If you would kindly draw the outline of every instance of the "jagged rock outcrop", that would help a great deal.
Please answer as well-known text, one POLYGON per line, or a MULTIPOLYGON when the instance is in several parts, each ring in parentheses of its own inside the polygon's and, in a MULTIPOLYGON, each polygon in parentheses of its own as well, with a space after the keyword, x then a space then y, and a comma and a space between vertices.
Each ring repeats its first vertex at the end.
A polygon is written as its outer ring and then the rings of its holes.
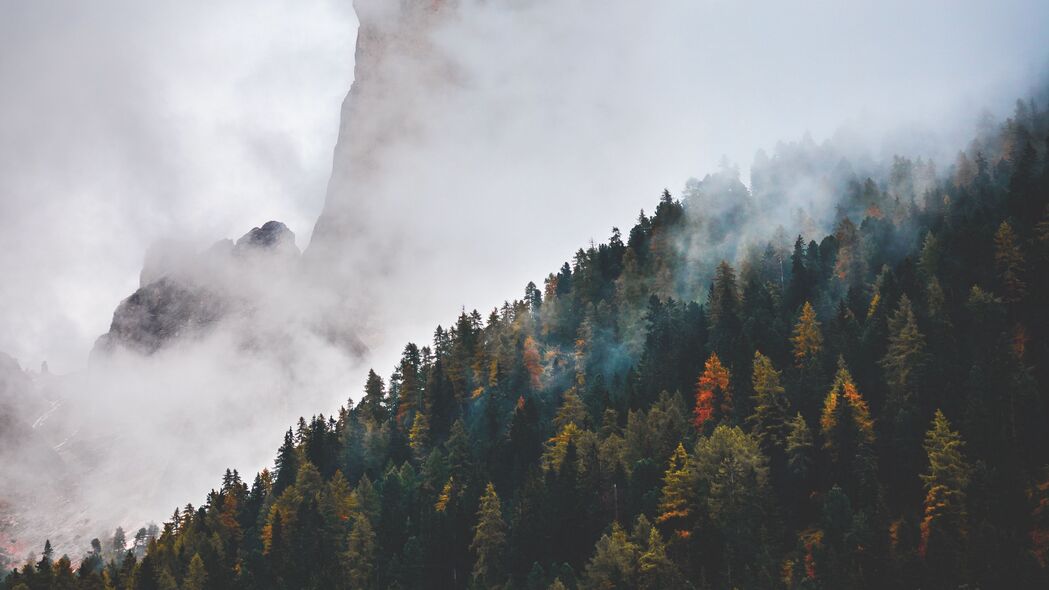
POLYGON ((296 257, 301 253, 295 243, 294 233, 284 224, 278 221, 269 221, 260 227, 256 227, 236 241, 234 251, 245 254, 263 251, 285 256, 296 257))
POLYGON ((294 233, 281 222, 271 220, 260 227, 255 227, 235 242, 224 239, 200 254, 172 254, 170 250, 148 256, 141 275, 142 284, 138 290, 120 303, 115 311, 109 331, 96 341, 92 357, 122 348, 145 354, 153 353, 180 337, 199 335, 232 313, 250 313, 253 297, 245 291, 247 287, 242 275, 272 273, 285 275, 294 271, 300 252, 295 243, 294 233))

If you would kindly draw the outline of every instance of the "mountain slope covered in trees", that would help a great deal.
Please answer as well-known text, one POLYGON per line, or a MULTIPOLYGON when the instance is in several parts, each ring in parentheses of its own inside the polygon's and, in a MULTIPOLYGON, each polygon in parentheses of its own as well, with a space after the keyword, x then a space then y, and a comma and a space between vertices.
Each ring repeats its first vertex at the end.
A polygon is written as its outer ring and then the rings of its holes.
POLYGON ((795 143, 754 164, 749 190, 730 168, 689 184, 680 202, 665 192, 652 216, 642 214, 628 233, 578 251, 571 263, 486 316, 465 312, 423 346, 409 342, 391 376, 370 373, 359 402, 304 420, 288 431, 272 468, 248 481, 230 470, 200 506, 182 506, 157 530, 142 529, 129 550, 124 533, 94 545, 78 564, 49 550, 5 578, 7 589, 397 588, 642 588, 1047 587, 1049 581, 1049 308, 1049 112, 1020 101, 1012 118, 984 130, 943 174, 926 161, 898 157, 862 176, 829 147, 795 143), (802 176, 834 198, 831 233, 789 236, 764 229, 770 203, 785 201, 802 176))

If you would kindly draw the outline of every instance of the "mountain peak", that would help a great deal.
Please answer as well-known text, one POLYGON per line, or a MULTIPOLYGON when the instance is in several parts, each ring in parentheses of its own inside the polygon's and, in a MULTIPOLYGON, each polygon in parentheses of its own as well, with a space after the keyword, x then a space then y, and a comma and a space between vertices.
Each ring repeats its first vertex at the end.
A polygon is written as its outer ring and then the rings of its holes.
POLYGON ((259 227, 255 227, 235 242, 235 250, 241 251, 249 249, 264 250, 288 250, 298 254, 299 250, 295 243, 295 235, 284 223, 271 220, 259 227))

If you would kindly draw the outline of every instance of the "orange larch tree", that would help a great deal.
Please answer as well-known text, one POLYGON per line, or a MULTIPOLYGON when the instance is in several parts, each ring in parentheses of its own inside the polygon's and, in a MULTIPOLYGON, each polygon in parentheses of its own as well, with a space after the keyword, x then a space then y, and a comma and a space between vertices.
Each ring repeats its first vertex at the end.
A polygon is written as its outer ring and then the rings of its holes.
POLYGON ((730 372, 723 364, 716 353, 712 353, 706 362, 704 370, 697 382, 696 399, 693 422, 697 430, 702 430, 706 424, 716 417, 720 422, 731 417, 733 409, 733 404, 730 389, 730 372))

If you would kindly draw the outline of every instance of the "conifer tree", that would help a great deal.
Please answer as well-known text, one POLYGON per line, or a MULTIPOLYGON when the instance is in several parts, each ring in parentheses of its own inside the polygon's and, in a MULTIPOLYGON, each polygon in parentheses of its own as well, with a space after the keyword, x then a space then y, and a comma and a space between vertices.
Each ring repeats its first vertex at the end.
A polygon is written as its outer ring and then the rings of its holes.
POLYGON ((294 482, 300 467, 300 463, 299 454, 294 441, 291 429, 289 428, 285 435, 283 444, 278 451, 277 457, 275 461, 275 469, 277 473, 273 486, 272 492, 274 496, 278 496, 286 489, 291 486, 294 482))
POLYGON ((1025 279, 1025 260, 1017 236, 1008 222, 1003 221, 995 234, 995 260, 1004 292, 1004 300, 1012 304, 1020 301, 1026 296, 1027 286, 1025 279))
POLYGON ((761 582, 734 576, 749 568, 757 577, 768 578, 772 564, 761 558, 761 548, 764 542, 763 536, 768 529, 771 506, 769 497, 767 460, 759 449, 757 440, 737 427, 718 425, 710 436, 701 438, 696 444, 691 464, 698 486, 698 494, 705 512, 723 540, 722 561, 714 571, 725 572, 724 586, 730 587, 737 585, 767 585, 769 581, 761 582))
POLYGON ((541 388, 542 365, 537 343, 533 337, 529 336, 524 339, 522 355, 522 362, 529 379, 528 383, 530 387, 534 392, 541 388))
POLYGON ((690 459, 684 445, 679 443, 672 456, 664 475, 662 493, 658 509, 659 513, 656 522, 663 525, 672 534, 673 538, 686 539, 691 535, 691 526, 690 517, 693 498, 693 477, 690 466, 690 459))
POLYGON ((813 447, 812 434, 806 422, 799 412, 789 423, 789 431, 787 435, 785 448, 787 456, 787 467, 790 475, 800 481, 806 479, 813 464, 812 451, 813 447))
POLYGON ((795 325, 791 339, 795 371, 792 374, 792 393, 795 407, 810 418, 818 413, 823 393, 824 382, 823 359, 824 344, 822 331, 814 308, 811 303, 806 301, 802 306, 798 321, 795 325))
POLYGON ((890 399, 891 407, 898 410, 912 400, 912 396, 916 393, 916 386, 925 362, 925 338, 919 330, 910 300, 906 295, 902 295, 897 310, 889 320, 889 343, 887 353, 881 361, 892 396, 890 399))
POLYGON ((365 393, 359 405, 361 410, 365 417, 376 423, 380 423, 384 422, 387 416, 387 411, 385 405, 385 395, 386 397, 385 385, 381 377, 376 374, 373 370, 369 370, 365 387, 365 393))
POLYGON ((709 295, 710 342, 712 350, 722 356, 730 366, 735 368, 736 364, 742 363, 745 359, 741 358, 742 332, 742 322, 739 315, 740 301, 735 271, 726 261, 722 261, 717 267, 709 295))
POLYGON ((792 313, 800 305, 807 300, 812 286, 812 278, 806 268, 805 263, 806 254, 804 241, 800 233, 796 239, 791 257, 791 276, 789 286, 787 290, 787 309, 792 313))
POLYGON ((577 393, 575 387, 570 387, 564 394, 562 403, 554 418, 554 424, 559 431, 564 429, 567 425, 571 423, 581 428, 587 428, 589 425, 589 417, 586 408, 577 393))
POLYGON ((586 566, 583 587, 587 589, 625 589, 637 587, 638 564, 638 547, 631 541, 619 523, 613 523, 611 532, 602 536, 596 543, 594 554, 586 566))
POLYGON ((965 541, 968 535, 966 495, 971 469, 963 454, 964 443, 959 433, 952 430, 948 421, 942 412, 937 409, 930 429, 926 434, 924 446, 928 459, 928 471, 920 476, 927 492, 924 505, 919 553, 935 576, 941 580, 956 580, 965 556, 965 541))
POLYGON ((803 305, 799 320, 795 327, 792 339, 795 363, 800 368, 805 367, 815 360, 821 352, 823 344, 823 339, 819 324, 817 320, 815 311, 811 303, 806 301, 803 305))
POLYGON ((733 404, 730 388, 730 371, 722 365, 717 353, 712 353, 706 362, 704 370, 697 382, 696 399, 693 415, 693 422, 696 429, 702 431, 707 423, 716 418, 720 422, 732 419, 733 404))
POLYGON ((875 493, 875 464, 873 454, 874 433, 873 424, 868 406, 855 385, 843 360, 839 360, 839 369, 832 387, 825 400, 820 422, 824 442, 823 446, 831 458, 833 483, 839 483, 853 499, 858 499, 856 494, 863 492, 872 501, 871 494, 875 493))
POLYGON ((754 412, 748 419, 754 434, 758 439, 763 449, 771 458, 780 455, 784 450, 787 436, 789 403, 785 395, 785 390, 781 383, 781 374, 774 367, 770 359, 759 352, 755 352, 753 367, 752 383, 754 394, 754 412))
POLYGON ((345 577, 347 589, 364 589, 373 587, 372 582, 374 578, 375 562, 377 555, 376 535, 368 517, 360 513, 353 518, 353 525, 348 539, 347 548, 344 557, 345 577))
POLYGON ((502 564, 506 542, 506 526, 503 518, 500 500, 492 483, 488 483, 484 493, 481 498, 471 549, 476 557, 471 577, 483 588, 495 588, 502 580, 502 564))
POLYGON ((204 562, 199 553, 195 553, 190 562, 186 576, 182 586, 182 590, 206 590, 208 578, 204 562))
MULTIPOLYGON (((637 543, 639 547, 638 568, 638 589, 643 590, 673 590, 684 587, 683 578, 680 571, 668 556, 666 546, 660 533, 655 527, 649 526, 648 532, 643 541, 637 543)), ((639 537, 637 529, 635 529, 635 538, 639 537)))
POLYGON ((429 421, 426 412, 418 412, 413 420, 411 428, 409 432, 409 445, 417 458, 421 458, 425 456, 429 447, 429 440, 430 436, 429 421))

